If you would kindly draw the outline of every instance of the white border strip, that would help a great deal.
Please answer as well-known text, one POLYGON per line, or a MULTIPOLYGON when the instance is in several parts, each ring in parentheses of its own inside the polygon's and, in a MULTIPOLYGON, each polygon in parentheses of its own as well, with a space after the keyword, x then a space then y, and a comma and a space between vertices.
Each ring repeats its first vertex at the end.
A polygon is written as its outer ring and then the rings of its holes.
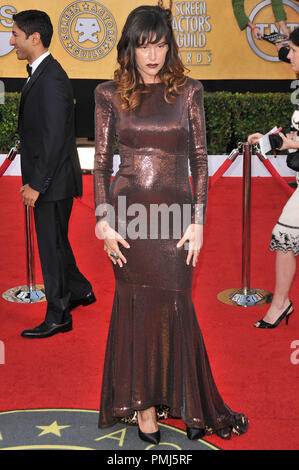
MULTIPOLYGON (((269 160, 282 177, 293 177, 296 173, 287 167, 286 162, 286 155, 278 155, 277 157, 269 156, 269 160)), ((81 168, 85 170, 93 170, 94 152, 94 148, 88 148, 80 147, 78 150, 81 168)), ((225 172, 223 176, 228 177, 242 177, 243 173, 243 159, 241 154, 232 164, 229 169, 225 172)), ((269 177, 271 175, 259 159, 259 158, 253 155, 252 164, 252 177, 269 177)), ((213 175, 226 159, 227 155, 208 155, 209 176, 213 175)), ((21 176, 20 159, 19 154, 17 155, 4 174, 6 176, 21 176)), ((120 160, 118 155, 114 155, 113 175, 115 175, 118 169, 120 160)), ((0 155, 0 167, 7 156, 5 155, 0 155)))

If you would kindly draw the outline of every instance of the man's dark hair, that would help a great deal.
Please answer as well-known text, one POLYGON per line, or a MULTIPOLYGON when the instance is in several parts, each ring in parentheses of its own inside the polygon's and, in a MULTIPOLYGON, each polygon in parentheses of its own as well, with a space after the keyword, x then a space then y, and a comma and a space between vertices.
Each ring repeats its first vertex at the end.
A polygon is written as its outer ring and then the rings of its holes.
POLYGON ((290 40, 297 46, 299 46, 299 27, 298 27, 292 31, 289 37, 290 40))
POLYGON ((34 33, 37 32, 40 34, 41 41, 44 47, 47 48, 49 47, 53 33, 53 27, 51 21, 49 17, 45 12, 37 10, 26 10, 13 15, 13 19, 19 28, 25 33, 27 38, 34 33))

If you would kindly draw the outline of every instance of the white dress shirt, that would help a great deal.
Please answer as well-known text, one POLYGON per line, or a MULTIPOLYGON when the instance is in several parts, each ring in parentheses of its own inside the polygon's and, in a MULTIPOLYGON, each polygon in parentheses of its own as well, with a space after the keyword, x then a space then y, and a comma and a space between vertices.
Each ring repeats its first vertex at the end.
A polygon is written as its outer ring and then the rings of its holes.
MULTIPOLYGON (((47 51, 44 53, 35 60, 31 65, 32 70, 31 72, 31 76, 32 76, 34 72, 40 64, 50 53, 51 52, 47 51)), ((27 83, 28 82, 31 77, 28 77, 27 83)))

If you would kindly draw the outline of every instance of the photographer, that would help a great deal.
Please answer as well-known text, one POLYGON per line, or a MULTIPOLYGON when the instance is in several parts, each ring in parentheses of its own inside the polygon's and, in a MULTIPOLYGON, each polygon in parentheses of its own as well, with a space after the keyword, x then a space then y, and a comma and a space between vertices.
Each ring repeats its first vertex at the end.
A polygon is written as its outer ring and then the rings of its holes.
MULTIPOLYGON (((285 135, 282 133, 279 134, 281 140, 277 145, 276 149, 283 150, 292 150, 287 157, 287 165, 296 171, 297 188, 285 205, 277 223, 273 229, 270 249, 276 251, 276 278, 275 289, 271 305, 264 318, 254 324, 255 327, 267 329, 274 328, 285 318, 287 325, 290 316, 294 310, 293 305, 289 298, 289 294, 296 271, 296 257, 299 253, 299 111, 297 108, 292 117, 292 125, 293 133, 285 135)), ((294 72, 299 74, 299 27, 290 34, 290 50, 287 56, 294 72)), ((248 136, 248 142, 251 144, 257 144, 262 136, 259 132, 248 136)))

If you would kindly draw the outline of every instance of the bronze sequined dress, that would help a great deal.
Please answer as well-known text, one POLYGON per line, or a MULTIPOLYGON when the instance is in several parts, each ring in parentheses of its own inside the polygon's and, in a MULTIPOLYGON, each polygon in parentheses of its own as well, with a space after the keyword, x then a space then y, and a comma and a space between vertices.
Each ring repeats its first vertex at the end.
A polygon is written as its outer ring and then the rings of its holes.
MULTIPOLYGON (((121 268, 114 264, 115 282, 115 293, 107 343, 102 385, 99 427, 110 426, 140 410, 153 406, 167 408, 171 417, 181 417, 189 427, 216 430, 232 424, 236 415, 223 401, 214 383, 206 351, 192 301, 193 267, 186 264, 187 250, 175 247, 182 235, 177 235, 178 215, 169 211, 169 234, 163 232, 162 221, 152 224, 151 209, 170 207, 178 209, 191 208, 191 222, 204 223, 207 194, 208 173, 203 105, 203 89, 200 82, 188 78, 182 92, 173 104, 168 104, 164 99, 164 87, 162 83, 150 85, 150 93, 142 95, 141 105, 134 111, 121 110, 120 96, 115 93, 116 84, 111 81, 99 85, 95 90, 96 108, 96 147, 94 171, 95 201, 101 215, 106 214, 103 208, 113 207, 115 211, 115 228, 130 244, 129 250, 118 244, 128 262, 121 268), (110 186, 113 164, 113 147, 115 135, 119 138, 120 167, 110 186), (189 178, 188 161, 190 165, 193 185, 193 196, 189 178)), ((181 216, 181 231, 187 227, 181 216)))

